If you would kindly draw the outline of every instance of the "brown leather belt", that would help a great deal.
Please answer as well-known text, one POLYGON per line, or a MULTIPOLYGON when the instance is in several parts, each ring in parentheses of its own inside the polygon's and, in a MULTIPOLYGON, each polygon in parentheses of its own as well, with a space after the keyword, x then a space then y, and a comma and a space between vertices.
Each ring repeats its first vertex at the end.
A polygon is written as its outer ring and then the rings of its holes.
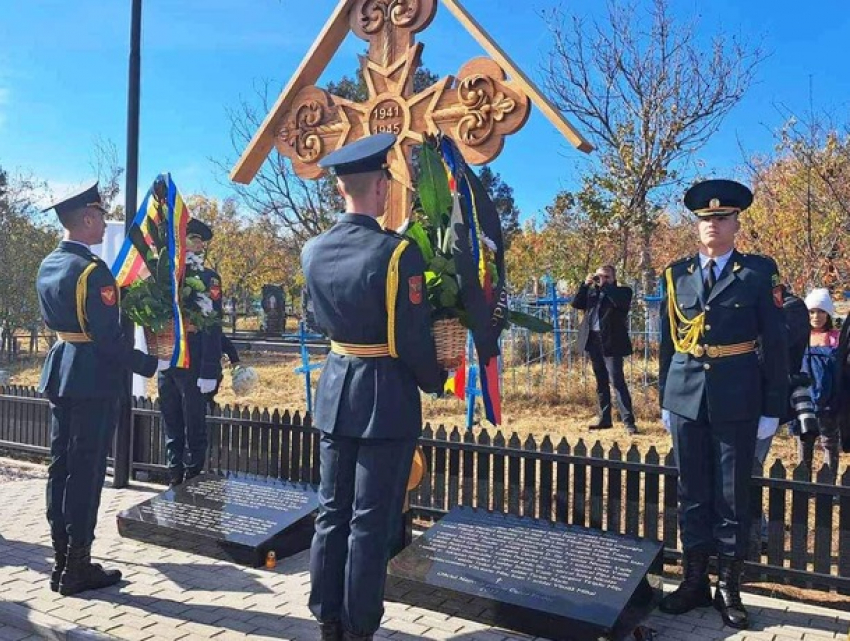
POLYGON ((719 358, 747 354, 756 351, 757 341, 753 340, 740 343, 725 345, 697 345, 691 349, 688 353, 698 358, 705 356, 712 358, 719 358))

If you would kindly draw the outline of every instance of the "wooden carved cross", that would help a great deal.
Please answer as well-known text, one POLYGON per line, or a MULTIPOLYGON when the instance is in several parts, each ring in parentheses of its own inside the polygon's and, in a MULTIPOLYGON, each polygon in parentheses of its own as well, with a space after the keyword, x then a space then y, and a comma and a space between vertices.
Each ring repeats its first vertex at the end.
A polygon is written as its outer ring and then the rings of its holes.
POLYGON ((442 132, 453 137, 469 164, 484 164, 497 156, 503 147, 504 137, 519 130, 528 118, 530 105, 527 95, 509 79, 500 66, 490 58, 477 58, 465 64, 455 77, 447 76, 420 93, 413 92, 413 75, 420 63, 423 45, 414 41, 414 35, 428 26, 436 13, 438 0, 355 0, 349 12, 350 29, 369 43, 368 57, 361 57, 361 68, 369 96, 365 103, 353 102, 333 95, 315 86, 304 87, 296 95, 289 110, 280 121, 275 138, 277 150, 291 159, 296 174, 305 178, 318 178, 323 171, 315 164, 324 156, 343 145, 371 134, 389 132, 397 135, 398 142, 390 154, 390 169, 394 178, 384 223, 385 227, 396 228, 408 217, 413 187, 411 160, 413 147, 422 142, 423 134, 442 132))
POLYGON ((339 0, 334 12, 230 174, 233 180, 247 185, 253 179, 274 146, 291 161, 298 176, 317 179, 322 173, 316 163, 324 156, 347 143, 377 132, 393 132, 399 139, 390 156, 391 170, 394 176, 384 226, 397 229, 409 214, 412 192, 411 157, 413 147, 422 141, 423 134, 441 131, 453 138, 469 164, 486 164, 500 153, 506 136, 519 130, 527 120, 532 102, 566 138, 582 151, 590 152, 594 147, 578 132, 461 5, 460 0, 440 0, 490 56, 466 62, 455 77, 448 76, 420 93, 413 92, 413 75, 420 63, 423 46, 415 41, 415 35, 428 27, 436 13, 438 0, 339 0), (368 98, 363 104, 346 100, 313 86, 350 30, 369 43, 368 55, 361 58, 361 67, 368 90, 368 98))

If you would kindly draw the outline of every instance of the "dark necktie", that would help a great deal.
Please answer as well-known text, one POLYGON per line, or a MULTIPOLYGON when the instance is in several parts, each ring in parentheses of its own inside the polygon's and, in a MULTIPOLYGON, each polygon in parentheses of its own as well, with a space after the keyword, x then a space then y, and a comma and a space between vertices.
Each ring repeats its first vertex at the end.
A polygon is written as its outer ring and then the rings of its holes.
POLYGON ((716 283, 716 279, 714 271, 715 263, 714 259, 710 259, 707 263, 705 269, 705 285, 706 293, 710 292, 715 284, 716 283))

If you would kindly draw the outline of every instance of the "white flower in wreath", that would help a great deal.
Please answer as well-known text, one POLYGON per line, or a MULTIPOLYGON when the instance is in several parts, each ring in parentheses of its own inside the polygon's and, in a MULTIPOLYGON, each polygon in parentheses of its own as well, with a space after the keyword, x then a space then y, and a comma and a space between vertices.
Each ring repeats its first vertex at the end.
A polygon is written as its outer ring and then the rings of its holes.
POLYGON ((198 271, 203 270, 204 264, 204 258, 203 254, 199 254, 192 252, 187 252, 186 256, 186 260, 187 266, 193 270, 198 271))
POLYGON ((195 301, 199 309, 204 316, 210 316, 213 312, 213 302, 209 294, 205 293, 198 293, 195 297, 195 301))

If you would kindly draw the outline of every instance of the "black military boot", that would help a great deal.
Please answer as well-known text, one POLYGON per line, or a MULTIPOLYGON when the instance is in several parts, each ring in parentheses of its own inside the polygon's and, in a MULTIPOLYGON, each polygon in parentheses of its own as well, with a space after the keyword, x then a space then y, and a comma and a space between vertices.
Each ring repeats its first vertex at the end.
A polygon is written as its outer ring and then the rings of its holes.
POLYGON ((184 472, 181 470, 169 470, 169 489, 173 489, 180 485, 184 482, 184 472))
POLYGON ((59 591, 60 578, 66 566, 67 558, 67 554, 68 540, 63 538, 54 538, 52 542, 54 553, 54 563, 50 578, 50 588, 54 593, 59 591))
POLYGON ((742 602, 740 591, 740 583, 744 560, 727 557, 719 557, 719 564, 718 581, 716 587, 714 599, 714 607, 718 610, 725 625, 738 629, 747 629, 749 625, 748 614, 742 602))
POLYGON ((72 595, 83 591, 108 587, 118 583, 122 576, 120 571, 114 570, 104 570, 101 565, 91 563, 91 545, 76 545, 72 543, 68 548, 66 565, 59 584, 59 593, 64 596, 72 595))
POLYGON ((659 610, 666 613, 678 615, 688 612, 698 607, 706 607, 712 604, 708 574, 709 553, 697 550, 691 550, 684 553, 683 561, 684 569, 684 579, 676 590, 664 598, 659 606, 659 610))
POLYGON ((373 635, 358 635, 348 632, 349 631, 344 631, 342 639, 345 641, 373 641, 373 635))
POLYGON ((321 641, 343 641, 343 631, 339 621, 334 621, 332 622, 319 622, 320 627, 321 641))

